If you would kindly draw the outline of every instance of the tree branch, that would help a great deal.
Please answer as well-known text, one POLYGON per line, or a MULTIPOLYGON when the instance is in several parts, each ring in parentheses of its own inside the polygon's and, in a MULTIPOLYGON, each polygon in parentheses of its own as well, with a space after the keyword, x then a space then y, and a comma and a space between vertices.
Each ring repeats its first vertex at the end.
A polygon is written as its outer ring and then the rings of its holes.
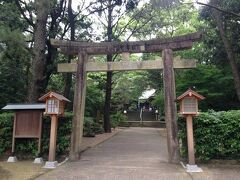
MULTIPOLYGON (((28 23, 30 25, 33 27, 35 26, 35 25, 32 20, 28 18, 24 12, 24 11, 21 6, 19 2, 19 0, 15 0, 15 4, 16 4, 20 12, 23 17, 28 23)), ((26 3, 25 6, 26 8, 26 3)), ((31 18, 31 15, 30 16, 31 18)))
POLYGON ((239 14, 229 11, 222 9, 221 8, 211 4, 208 4, 196 1, 197 4, 207 6, 211 8, 213 8, 219 11, 227 14, 231 14, 232 15, 240 18, 240 14, 239 14))

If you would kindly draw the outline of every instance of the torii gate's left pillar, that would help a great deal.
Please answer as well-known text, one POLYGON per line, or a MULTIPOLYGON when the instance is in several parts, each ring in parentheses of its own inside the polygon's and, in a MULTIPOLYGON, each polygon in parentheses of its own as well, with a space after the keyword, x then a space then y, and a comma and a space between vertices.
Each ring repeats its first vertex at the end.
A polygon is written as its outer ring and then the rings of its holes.
POLYGON ((85 109, 85 105, 86 87, 87 72, 86 71, 86 64, 88 59, 88 55, 84 52, 80 52, 78 55, 77 69, 76 76, 76 82, 74 94, 73 110, 74 114, 73 113, 72 128, 71 140, 70 159, 71 161, 75 161, 79 159, 80 153, 80 145, 82 140, 83 130, 84 113, 85 109))

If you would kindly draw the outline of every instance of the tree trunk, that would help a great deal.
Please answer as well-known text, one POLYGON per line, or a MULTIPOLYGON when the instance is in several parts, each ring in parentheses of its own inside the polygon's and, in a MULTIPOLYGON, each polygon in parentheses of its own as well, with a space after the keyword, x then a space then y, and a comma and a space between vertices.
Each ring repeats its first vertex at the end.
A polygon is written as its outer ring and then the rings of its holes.
MULTIPOLYGON (((106 89, 105 101, 104 112, 104 131, 108 133, 112 132, 111 131, 110 114, 111 101, 112 85, 112 77, 113 73, 111 72, 107 72, 106 89)), ((110 0, 108 0, 108 23, 107 32, 108 42, 111 42, 112 40, 113 35, 112 18, 112 14, 113 8, 111 4, 112 1, 110 0)), ((107 61, 110 62, 112 61, 112 55, 107 55, 107 61)))
MULTIPOLYGON (((70 26, 70 40, 73 41, 75 40, 75 27, 74 16, 72 8, 72 0, 68 0, 68 18, 70 26)), ((64 96, 68 98, 70 97, 70 91, 72 84, 72 73, 67 73, 65 77, 65 83, 64 92, 64 96)), ((68 63, 70 63, 73 58, 74 57, 70 55, 69 57, 68 55, 68 63)))
POLYGON ((47 0, 37 0, 35 1, 36 7, 36 11, 37 17, 34 34, 34 48, 33 53, 34 51, 34 56, 32 62, 32 78, 29 90, 28 97, 28 101, 31 102, 36 102, 37 100, 40 96, 43 91, 44 93, 44 71, 46 60, 45 52, 46 50, 46 25, 49 12, 49 1, 47 0))
MULTIPOLYGON (((111 72, 107 72, 106 89, 105 101, 104 112, 104 130, 106 133, 110 133, 111 131, 110 114, 111 101, 112 85, 112 72, 110 71, 111 72)), ((108 55, 107 57, 107 61, 112 61, 112 55, 108 55)))
MULTIPOLYGON (((227 55, 228 60, 231 67, 234 80, 234 83, 237 96, 239 101, 240 101, 240 80, 239 71, 237 65, 236 56, 233 50, 233 49, 232 45, 230 41, 227 37, 223 24, 221 17, 221 12, 215 9, 212 9, 212 13, 217 25, 218 29, 220 33, 220 36, 223 42, 227 55)), ((216 6, 219 4, 219 0, 212 0, 211 3, 211 4, 216 6)))

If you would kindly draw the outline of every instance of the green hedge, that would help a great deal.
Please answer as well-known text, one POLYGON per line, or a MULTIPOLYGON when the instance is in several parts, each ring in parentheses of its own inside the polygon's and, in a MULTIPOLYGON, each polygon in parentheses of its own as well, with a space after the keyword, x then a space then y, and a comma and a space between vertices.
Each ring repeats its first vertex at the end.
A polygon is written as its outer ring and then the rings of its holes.
MULTIPOLYGON (((218 159, 240 159, 240 110, 226 111, 216 112, 211 110, 211 111, 203 113, 197 117, 193 118, 194 135, 196 154, 196 158, 201 160, 218 159)), ((186 126, 186 122, 184 118, 179 118, 178 122, 179 126, 179 134, 180 142, 182 142, 181 154, 186 157, 187 153, 186 126)))
MULTIPOLYGON (((71 134, 72 120, 72 113, 67 112, 64 117, 60 117, 58 122, 58 128, 57 145, 56 152, 57 150, 57 155, 66 154, 69 150, 71 134)), ((13 119, 14 113, 4 113, 0 115, 0 155, 11 152, 12 134, 13 123, 13 119)), ((15 147, 15 151, 17 155, 21 156, 23 158, 28 158, 33 156, 37 156, 37 141, 32 139, 16 139, 15 147)), ((43 121, 42 138, 42 142, 41 151, 44 156, 47 156, 49 147, 50 129, 50 122, 51 122, 49 117, 44 116, 43 121)), ((84 136, 95 136, 95 134, 103 132, 102 128, 98 124, 94 122, 93 118, 87 117, 84 121, 84 136), (91 124, 91 126, 88 125, 91 124), (88 133, 91 132, 91 134, 88 133)))

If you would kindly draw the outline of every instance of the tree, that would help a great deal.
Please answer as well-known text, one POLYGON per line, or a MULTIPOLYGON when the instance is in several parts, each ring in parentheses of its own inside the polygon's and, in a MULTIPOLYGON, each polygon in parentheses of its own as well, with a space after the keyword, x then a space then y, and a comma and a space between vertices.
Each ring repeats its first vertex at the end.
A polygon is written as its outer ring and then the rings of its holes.
POLYGON ((0 24, 0 97, 1 101, 0 104, 0 108, 9 103, 19 102, 23 102, 25 99, 27 89, 28 79, 27 81, 28 73, 28 68, 29 64, 30 56, 27 49, 26 36, 22 34, 24 30, 27 26, 21 18, 21 14, 13 1, 0 1, 0 19, 1 17, 0 24))
POLYGON ((235 89, 239 102, 240 100, 240 79, 238 65, 237 61, 239 45, 234 39, 238 39, 240 38, 238 34, 239 34, 238 21, 239 16, 233 16, 233 14, 235 14, 239 13, 240 9, 238 8, 239 6, 239 1, 225 1, 211 0, 209 4, 211 10, 209 14, 209 9, 208 7, 203 9, 202 17, 203 17, 209 21, 211 21, 210 24, 212 28, 218 27, 217 28, 218 32, 222 41, 225 52, 223 55, 225 56, 228 61, 231 68, 232 73, 234 81, 235 89), (227 8, 227 10, 223 10, 222 6, 223 7, 227 8), (212 18, 208 18, 210 17, 210 14, 212 18))
POLYGON ((50 4, 49 0, 37 0, 35 1, 36 9, 36 20, 34 32, 34 45, 33 54, 34 54, 32 62, 32 78, 29 91, 29 95, 28 98, 29 102, 35 102, 39 98, 41 93, 44 92, 44 71, 46 63, 46 55, 45 53, 46 49, 46 45, 47 31, 46 27, 47 23, 47 19, 50 11, 50 4))
MULTIPOLYGON (((127 9, 132 9, 137 5, 137 1, 135 0, 124 1, 118 0, 105 0, 101 1, 97 0, 96 2, 98 2, 96 6, 94 8, 99 10, 97 11, 100 16, 104 13, 105 13, 106 21, 106 25, 99 17, 99 19, 102 23, 102 24, 106 29, 106 33, 105 37, 106 41, 110 42, 114 40, 117 40, 116 36, 117 36, 114 32, 114 28, 117 27, 120 20, 124 15, 127 9)), ((111 132, 110 115, 111 100, 112 88, 112 80, 113 72, 109 71, 111 72, 107 72, 106 87, 105 91, 106 91, 105 99, 104 112, 104 128, 105 132, 111 132)), ((113 61, 113 55, 107 55, 107 62, 109 62, 113 61)))

